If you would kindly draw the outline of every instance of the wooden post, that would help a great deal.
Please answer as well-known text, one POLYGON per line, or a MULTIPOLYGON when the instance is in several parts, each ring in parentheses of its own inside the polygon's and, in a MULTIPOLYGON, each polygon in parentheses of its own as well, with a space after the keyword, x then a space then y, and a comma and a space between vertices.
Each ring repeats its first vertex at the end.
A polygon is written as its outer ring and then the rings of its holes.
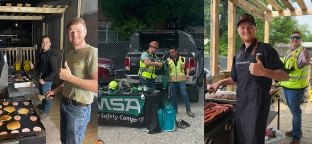
MULTIPOLYGON (((233 58, 235 54, 236 36, 236 7, 233 3, 229 1, 228 6, 228 48, 227 65, 227 70, 230 71, 231 71, 232 64, 233 62, 233 58)), ((232 91, 234 90, 234 88, 233 86, 229 86, 228 85, 227 90, 232 91)))
POLYGON ((211 27, 211 33, 210 37, 211 37, 210 43, 211 41, 210 55, 211 73, 213 77, 219 73, 218 64, 218 54, 219 36, 219 0, 211 0, 211 23, 210 21, 211 27))
POLYGON ((60 20, 60 26, 61 24, 60 29, 60 50, 63 50, 64 49, 63 45, 64 47, 64 13, 62 13, 62 16, 60 20))
POLYGON ((264 34, 264 41, 265 43, 269 43, 269 30, 270 26, 268 21, 265 21, 264 34))

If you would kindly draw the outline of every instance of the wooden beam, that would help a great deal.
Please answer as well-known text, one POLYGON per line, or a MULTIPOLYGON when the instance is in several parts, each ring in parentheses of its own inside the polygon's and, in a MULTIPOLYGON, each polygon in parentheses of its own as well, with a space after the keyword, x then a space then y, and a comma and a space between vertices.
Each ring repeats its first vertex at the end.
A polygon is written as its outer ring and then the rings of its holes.
POLYGON ((264 32, 264 41, 265 43, 269 43, 269 32, 270 26, 268 21, 265 21, 264 32))
POLYGON ((293 11, 286 10, 281 12, 275 11, 273 11, 271 15, 272 17, 287 16, 297 16, 308 15, 312 15, 312 9, 303 10, 299 9, 296 9, 293 11))
POLYGON ((211 23, 210 30, 211 34, 210 35, 211 39, 210 37, 210 59, 211 73, 213 77, 219 73, 218 64, 218 56, 219 38, 219 0, 211 0, 211 18, 210 25, 211 23))
POLYGON ((258 0, 249 0, 247 1, 251 1, 254 5, 259 7, 262 11, 264 11, 268 13, 272 12, 268 7, 258 0))
POLYGON ((0 20, 42 20, 43 18, 43 16, 6 16, 0 15, 0 20))
POLYGON ((296 0, 299 6, 302 10, 306 10, 307 8, 304 1, 302 0, 296 0))
POLYGON ((48 6, 49 5, 44 5, 41 7, 47 8, 48 6))
POLYGON ((233 62, 233 58, 235 53, 235 49, 236 31, 236 6, 231 2, 229 2, 228 5, 228 48, 227 65, 227 70, 230 71, 231 71, 232 64, 233 62))
POLYGON ((23 4, 19 3, 17 3, 17 7, 23 7, 23 4))
POLYGON ((64 50, 64 13, 63 13, 61 18, 60 21, 60 33, 59 31, 60 35, 60 50, 64 50))
POLYGON ((67 9, 65 8, 50 8, 34 7, 12 7, 4 6, 0 6, 0 12, 5 12, 22 13, 62 13, 67 9))
POLYGON ((287 8, 291 11, 295 10, 291 3, 290 4, 289 0, 281 0, 287 8))
POLYGON ((26 7, 31 7, 31 4, 26 3, 25 6, 26 7))
POLYGON ((282 7, 273 0, 266 0, 267 3, 271 5, 272 5, 272 7, 278 11, 283 11, 282 7))
POLYGON ((272 21, 273 17, 272 19, 271 15, 268 14, 263 12, 257 8, 253 5, 246 1, 236 0, 229 0, 232 2, 237 6, 243 9, 249 13, 260 18, 264 20, 271 21, 272 21))

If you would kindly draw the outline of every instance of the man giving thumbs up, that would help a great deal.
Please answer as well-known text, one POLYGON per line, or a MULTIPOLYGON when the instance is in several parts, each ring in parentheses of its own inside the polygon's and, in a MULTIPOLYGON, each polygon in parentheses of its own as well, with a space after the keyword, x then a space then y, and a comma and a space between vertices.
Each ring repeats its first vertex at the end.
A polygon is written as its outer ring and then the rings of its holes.
POLYGON ((73 49, 67 53, 65 62, 63 68, 61 68, 59 73, 60 77, 63 81, 63 83, 53 90, 49 92, 46 96, 48 97, 56 94, 62 92, 62 96, 60 112, 61 116, 60 125, 60 130, 61 142, 64 144, 70 143, 75 144, 81 144, 83 140, 84 135, 87 125, 90 120, 91 110, 91 104, 93 101, 94 95, 97 91, 98 87, 97 82, 98 78, 97 67, 98 53, 97 49, 89 45, 85 41, 85 37, 87 33, 86 24, 84 20, 80 18, 74 18, 67 26, 68 37, 73 49))
POLYGON ((217 82, 211 85, 208 89, 215 91, 222 85, 230 85, 237 84, 236 98, 237 100, 235 118, 235 143, 242 144, 264 144, 265 130, 270 104, 270 98, 269 93, 272 82, 272 79, 279 80, 288 80, 288 74, 283 69, 283 64, 280 60, 277 52, 271 45, 257 41, 256 34, 256 25, 254 17, 252 15, 245 13, 239 17, 237 24, 237 30, 243 43, 233 61, 231 73, 231 77, 217 82))

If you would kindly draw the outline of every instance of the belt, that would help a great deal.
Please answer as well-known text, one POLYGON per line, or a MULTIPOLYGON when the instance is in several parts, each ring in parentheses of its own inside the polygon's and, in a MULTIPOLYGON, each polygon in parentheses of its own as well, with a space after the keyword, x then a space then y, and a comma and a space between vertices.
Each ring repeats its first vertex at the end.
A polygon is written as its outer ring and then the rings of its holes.
POLYGON ((62 98, 62 102, 64 102, 66 104, 71 104, 75 106, 86 106, 89 104, 85 104, 80 102, 74 101, 76 100, 69 99, 63 96, 62 98))

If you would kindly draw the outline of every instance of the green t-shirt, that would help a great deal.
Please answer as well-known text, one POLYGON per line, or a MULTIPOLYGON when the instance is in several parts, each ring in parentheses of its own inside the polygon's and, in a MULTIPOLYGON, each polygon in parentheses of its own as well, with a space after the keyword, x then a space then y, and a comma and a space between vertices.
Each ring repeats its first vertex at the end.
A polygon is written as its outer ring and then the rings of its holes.
MULTIPOLYGON (((70 69, 72 74, 73 75, 79 78, 84 79, 91 79, 92 72, 93 73, 98 71, 98 49, 93 47, 89 45, 85 46, 87 47, 77 50, 72 50, 67 53, 65 58, 70 69)), ((62 91, 63 96, 67 97, 67 98, 75 100, 79 102, 87 104, 91 104, 93 101, 94 97, 94 93, 90 91, 81 88, 65 80, 64 84, 63 93, 62 91)))

